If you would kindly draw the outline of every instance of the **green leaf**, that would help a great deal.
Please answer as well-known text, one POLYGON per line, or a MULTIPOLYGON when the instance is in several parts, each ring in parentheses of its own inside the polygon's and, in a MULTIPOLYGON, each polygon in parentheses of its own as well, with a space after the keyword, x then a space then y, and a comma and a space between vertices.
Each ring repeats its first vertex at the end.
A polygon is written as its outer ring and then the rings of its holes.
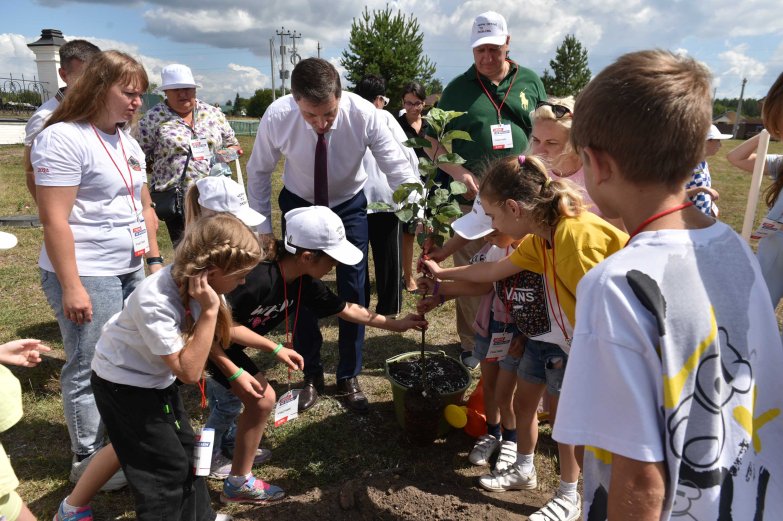
POLYGON ((400 221, 408 223, 412 220, 415 214, 410 208, 404 208, 395 212, 395 216, 396 215, 400 221))
POLYGON ((459 195, 467 193, 467 188, 465 184, 459 181, 452 181, 449 186, 450 186, 450 190, 451 194, 455 195, 459 195))
POLYGON ((427 235, 423 233, 419 233, 421 234, 417 234, 417 242, 420 247, 423 247, 425 241, 427 237, 427 235))
POLYGON ((394 191, 393 196, 393 201, 399 204, 405 202, 408 198, 412 192, 417 191, 415 192, 423 193, 423 188, 421 184, 417 183, 403 183, 394 191))
POLYGON ((459 130, 453 130, 445 133, 440 141, 443 144, 449 143, 455 139, 459 139, 469 141, 473 141, 469 133, 465 131, 459 130))
POLYGON ((383 202, 371 202, 367 204, 367 210, 388 211, 395 209, 393 206, 387 203, 383 202))
POLYGON ((459 154, 453 153, 450 153, 441 155, 437 159, 437 164, 455 164, 460 165, 466 162, 459 154))
POLYGON ((439 214, 446 215, 450 217, 458 217, 462 215, 462 212, 455 200, 450 203, 439 208, 439 214))
POLYGON ((453 218, 445 214, 442 213, 438 213, 434 215, 435 220, 442 223, 447 224, 451 222, 453 218))
POLYGON ((418 137, 414 137, 407 140, 403 142, 403 145, 413 148, 431 148, 432 146, 431 142, 427 139, 418 137))

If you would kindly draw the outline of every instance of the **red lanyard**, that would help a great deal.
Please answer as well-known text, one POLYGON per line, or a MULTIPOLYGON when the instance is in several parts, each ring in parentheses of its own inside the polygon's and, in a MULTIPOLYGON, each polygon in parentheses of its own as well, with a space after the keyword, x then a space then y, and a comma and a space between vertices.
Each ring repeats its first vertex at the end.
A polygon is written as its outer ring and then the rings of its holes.
POLYGON ((96 135, 110 159, 120 175, 130 196, 133 205, 134 215, 135 216, 139 215, 135 204, 135 199, 132 188, 133 184, 132 174, 128 162, 123 143, 121 130, 117 129, 119 142, 121 147, 126 166, 128 170, 128 174, 130 181, 130 186, 123 174, 105 144, 104 141, 99 134, 95 126, 91 122, 91 125, 96 135))
MULTIPOLYGON (((484 85, 476 68, 476 76, 479 83, 490 101, 497 112, 498 119, 498 123, 501 124, 501 111, 504 104, 508 96, 512 89, 515 80, 519 70, 519 67, 517 67, 512 78, 509 86, 499 106, 497 104, 492 96, 484 85)), ((508 63, 513 64, 512 60, 506 60, 508 63)))
POLYGON ((302 280, 302 276, 298 278, 299 283, 293 330, 289 330, 289 316, 288 309, 287 286, 287 282, 285 278, 284 270, 282 264, 277 262, 283 281, 284 289, 285 311, 285 325, 286 347, 292 348, 293 339, 298 321, 298 318, 301 301, 302 280), (289 337, 289 331, 290 333, 290 340, 289 337))
POLYGON ((551 248, 552 252, 552 267, 554 288, 554 292, 558 308, 559 320, 552 305, 549 295, 547 269, 546 241, 542 238, 540 239, 541 243, 544 263, 544 278, 545 290, 547 294, 547 300, 551 314, 557 324, 561 330, 567 343, 570 345, 570 339, 566 331, 565 324, 565 320, 563 316, 563 311, 559 301, 559 296, 557 286, 556 264, 554 230, 553 230, 551 235, 552 239, 552 244, 551 248))
MULTIPOLYGON (((295 312, 294 327, 292 331, 290 331, 290 342, 289 339, 289 313, 287 293, 287 284, 282 263, 277 262, 283 281, 283 285, 285 305, 285 329, 286 341, 285 346, 291 350, 293 347, 293 339, 298 321, 298 318, 301 301, 302 279, 301 274, 298 280, 299 282, 297 301, 295 312)), ((288 391, 291 391, 291 369, 289 366, 288 371, 288 391)))
POLYGON ((689 207, 693 206, 693 202, 689 201, 688 202, 677 205, 669 209, 660 212, 655 214, 644 221, 631 233, 627 242, 625 246, 627 246, 634 237, 642 231, 650 224, 655 221, 667 215, 671 214, 689 207))

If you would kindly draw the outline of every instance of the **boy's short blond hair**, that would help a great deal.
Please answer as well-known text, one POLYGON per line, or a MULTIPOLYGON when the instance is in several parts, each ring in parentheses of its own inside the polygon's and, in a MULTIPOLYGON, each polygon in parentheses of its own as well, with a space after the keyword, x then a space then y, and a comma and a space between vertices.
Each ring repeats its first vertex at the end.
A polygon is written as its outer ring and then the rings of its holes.
POLYGON ((627 180, 641 184, 665 184, 671 188, 684 183, 703 156, 707 133, 711 122, 711 76, 706 67, 692 58, 661 50, 649 50, 625 54, 598 74, 581 93, 576 102, 570 140, 575 148, 588 147, 604 151, 612 157, 627 180))
POLYGON ((778 139, 783 139, 783 74, 782 72, 769 90, 762 106, 762 118, 765 127, 772 136, 778 139))

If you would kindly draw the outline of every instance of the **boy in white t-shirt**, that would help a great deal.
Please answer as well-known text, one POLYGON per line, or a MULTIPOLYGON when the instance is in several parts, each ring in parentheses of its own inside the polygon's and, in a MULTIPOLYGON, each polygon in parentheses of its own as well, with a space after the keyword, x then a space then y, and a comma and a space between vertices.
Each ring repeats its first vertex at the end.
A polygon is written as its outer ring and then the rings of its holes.
POLYGON ((783 511, 783 383, 778 374, 783 365, 783 348, 764 282, 752 252, 733 230, 709 217, 687 202, 684 185, 702 151, 711 116, 709 72, 695 60, 663 51, 643 51, 624 55, 594 78, 579 97, 571 138, 584 162, 587 189, 606 216, 621 218, 632 234, 627 246, 585 274, 578 287, 575 331, 553 436, 558 442, 584 445, 584 519, 683 519, 774 519, 783 511))

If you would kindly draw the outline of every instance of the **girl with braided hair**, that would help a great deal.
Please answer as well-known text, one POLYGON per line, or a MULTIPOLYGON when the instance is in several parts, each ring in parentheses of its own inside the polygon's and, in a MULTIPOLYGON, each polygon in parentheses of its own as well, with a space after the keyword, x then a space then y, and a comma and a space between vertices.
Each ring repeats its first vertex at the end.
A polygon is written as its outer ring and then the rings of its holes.
MULTIPOLYGON (((174 380, 189 384, 195 383, 201 378, 210 350, 229 346, 232 324, 231 312, 223 296, 244 282, 244 277, 261 259, 261 250, 255 233, 235 217, 225 213, 203 218, 191 226, 175 252, 174 263, 144 280, 129 298, 124 309, 109 320, 96 346, 91 382, 99 410, 134 496, 138 520, 157 519, 211 521, 216 520, 205 481, 193 474, 194 433, 174 380)), ((264 382, 265 395, 274 402, 274 391, 264 382)))
MULTIPOLYGON (((526 285, 511 308, 511 315, 521 333, 527 338, 523 350, 508 353, 521 358, 517 371, 517 388, 513 403, 516 420, 516 461, 503 461, 503 468, 479 478, 479 486, 494 492, 537 488, 534 454, 538 433, 537 406, 545 391, 549 394, 552 426, 556 420, 558 397, 566 368, 575 319, 576 288, 583 275, 606 257, 623 247, 628 236, 604 220, 585 210, 579 186, 566 179, 551 179, 544 164, 537 156, 522 156, 495 160, 484 174, 480 188, 482 205, 494 228, 500 232, 521 240, 515 251, 501 260, 454 268, 440 268, 434 261, 424 261, 426 269, 439 279, 480 283, 494 282, 520 274, 526 275, 526 285)), ((576 488, 580 470, 573 445, 558 444, 561 480, 553 498, 528 518, 532 521, 557 520, 571 521, 581 518, 581 500, 576 488)))

